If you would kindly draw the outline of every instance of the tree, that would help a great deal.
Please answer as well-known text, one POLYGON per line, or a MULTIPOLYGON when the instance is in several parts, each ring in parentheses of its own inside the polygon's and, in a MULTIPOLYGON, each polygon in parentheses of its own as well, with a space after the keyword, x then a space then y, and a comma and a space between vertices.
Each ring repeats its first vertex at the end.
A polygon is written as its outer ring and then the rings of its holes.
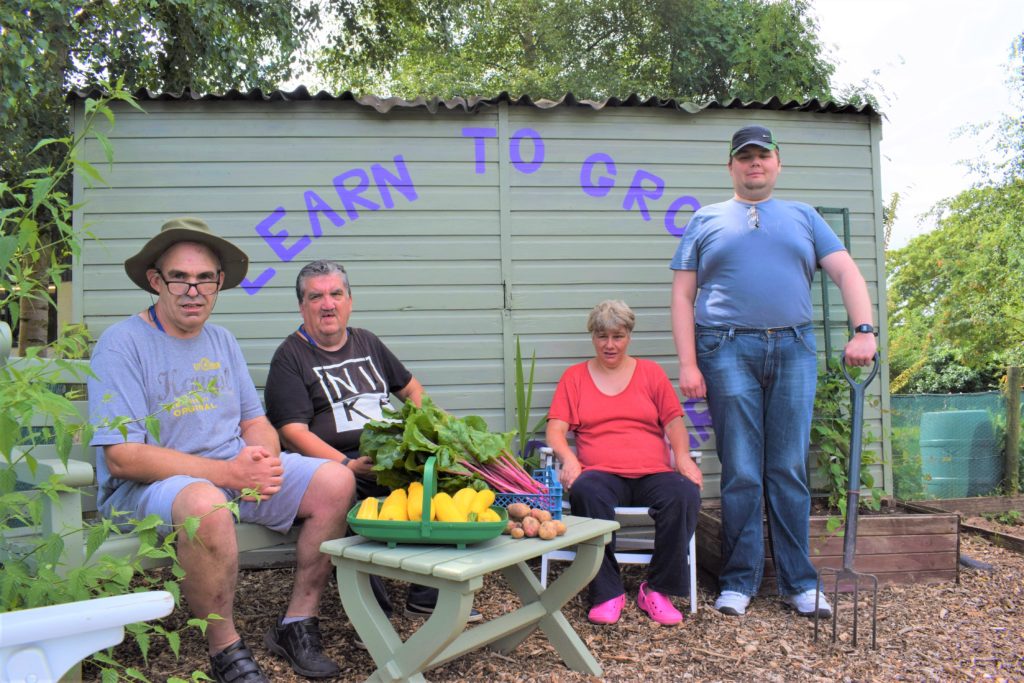
POLYGON ((777 96, 784 100, 828 97, 832 65, 826 62, 805 0, 427 0, 347 0, 337 3, 341 27, 316 58, 319 75, 333 88, 413 98, 417 96, 494 95, 502 91, 554 99, 570 92, 581 98, 638 95, 692 100, 765 99, 777 96))
MULTIPOLYGON (((995 385, 1000 365, 1024 363, 1024 229, 1024 70, 1017 70, 1009 85, 1018 98, 1018 113, 1001 118, 992 141, 1001 161, 993 166, 975 162, 972 167, 987 174, 979 184, 937 204, 931 213, 938 225, 932 232, 919 236, 901 249, 888 252, 891 391, 904 389, 963 390, 977 389, 979 384, 995 385)), ((1024 67, 1024 32, 1015 40, 1012 52, 1013 61, 1024 67)))
MULTIPOLYGON (((128 91, 143 88, 172 92, 188 89, 200 92, 238 88, 273 87, 291 75, 295 51, 319 24, 319 5, 312 4, 302 8, 288 0, 98 0, 74 3, 63 0, 11 0, 0 4, 0 178, 1 187, 15 187, 26 181, 30 169, 59 166, 59 150, 53 146, 36 148, 37 141, 65 137, 69 134, 69 111, 64 96, 70 88, 93 86, 102 80, 121 80, 128 91)), ((46 344, 45 325, 51 303, 45 286, 46 266, 52 261, 65 261, 69 255, 60 249, 39 260, 40 270, 25 275, 43 283, 30 298, 26 293, 14 308, 27 322, 20 326, 19 347, 46 344)), ((61 232, 54 217, 43 213, 36 217, 44 251, 49 243, 60 243, 61 232)), ((11 210, 15 197, 0 191, 0 210, 11 210)), ((70 194, 69 178, 60 189, 70 194)))
POLYGON ((902 351, 901 347, 923 350, 945 340, 959 348, 965 365, 978 367, 998 358, 1016 362, 1024 360, 1020 340, 1024 339, 1024 177, 1007 184, 972 188, 941 204, 937 229, 913 239, 906 247, 889 253, 890 328, 892 332, 894 351, 902 351))

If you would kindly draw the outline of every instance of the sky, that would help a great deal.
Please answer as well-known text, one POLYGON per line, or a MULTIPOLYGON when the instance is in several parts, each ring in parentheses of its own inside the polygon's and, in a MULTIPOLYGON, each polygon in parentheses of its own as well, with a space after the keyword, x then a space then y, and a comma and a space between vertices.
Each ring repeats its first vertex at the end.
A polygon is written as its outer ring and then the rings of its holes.
POLYGON ((819 21, 819 37, 837 67, 832 82, 835 93, 845 85, 872 81, 884 115, 880 148, 882 188, 885 202, 896 191, 902 196, 889 248, 897 248, 934 227, 934 220, 920 219, 936 202, 965 190, 976 180, 958 161, 977 157, 984 147, 977 137, 954 138, 954 133, 964 125, 993 121, 1012 111, 1012 101, 1006 84, 1012 39, 1024 29, 1024 0, 812 0, 813 13, 819 21))

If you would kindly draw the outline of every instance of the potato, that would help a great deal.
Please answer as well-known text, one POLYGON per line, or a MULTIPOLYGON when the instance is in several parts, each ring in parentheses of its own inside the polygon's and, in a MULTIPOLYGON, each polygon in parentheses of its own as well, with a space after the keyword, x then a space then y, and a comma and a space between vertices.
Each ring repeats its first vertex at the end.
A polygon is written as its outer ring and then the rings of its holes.
POLYGON ((512 520, 508 520, 505 530, 502 532, 505 534, 510 534, 512 530, 518 526, 518 523, 512 520))
POLYGON ((506 508, 510 519, 520 520, 530 515, 530 507, 524 503, 513 503, 506 508))
POLYGON ((560 536, 565 534, 567 528, 564 522, 560 520, 551 520, 556 526, 557 530, 557 534, 560 536))
POLYGON ((522 522, 522 527, 524 532, 527 537, 536 537, 541 523, 532 517, 525 517, 522 522))
POLYGON ((553 540, 558 534, 558 530, 556 524, 550 520, 541 523, 538 530, 538 537, 544 540, 553 540))
POLYGON ((511 530, 510 534, 512 538, 516 539, 520 539, 525 536, 525 532, 521 526, 517 526, 517 527, 511 530))
POLYGON ((552 520, 552 516, 550 512, 545 509, 535 508, 530 510, 530 515, 541 523, 552 520))

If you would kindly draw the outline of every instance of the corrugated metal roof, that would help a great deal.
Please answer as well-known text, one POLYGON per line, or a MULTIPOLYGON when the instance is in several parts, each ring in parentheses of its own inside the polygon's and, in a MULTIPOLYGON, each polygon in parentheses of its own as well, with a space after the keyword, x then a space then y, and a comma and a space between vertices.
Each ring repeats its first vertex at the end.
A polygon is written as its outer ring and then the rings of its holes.
MULTIPOLYGON (((469 113, 504 102, 514 105, 548 109, 558 107, 588 107, 598 110, 608 107, 639 107, 676 109, 694 114, 706 109, 741 109, 866 115, 879 116, 870 104, 858 106, 814 99, 801 102, 794 100, 786 102, 774 97, 766 101, 743 101, 736 99, 723 102, 712 100, 703 104, 652 97, 646 99, 634 94, 624 98, 611 97, 601 100, 578 99, 570 92, 558 100, 534 99, 526 95, 515 97, 505 91, 494 97, 456 97, 448 99, 419 97, 412 100, 394 97, 383 98, 372 95, 357 96, 349 90, 337 95, 322 90, 312 95, 304 85, 290 91, 276 90, 266 93, 257 87, 245 92, 233 89, 219 94, 199 94, 186 89, 179 93, 151 92, 147 89, 139 89, 133 94, 138 101, 167 101, 182 100, 205 101, 298 101, 319 100, 352 101, 385 114, 395 108, 422 108, 434 113, 442 109, 453 110, 460 109, 469 113)), ((69 93, 68 100, 84 99, 101 95, 102 91, 97 88, 76 90, 69 93)))

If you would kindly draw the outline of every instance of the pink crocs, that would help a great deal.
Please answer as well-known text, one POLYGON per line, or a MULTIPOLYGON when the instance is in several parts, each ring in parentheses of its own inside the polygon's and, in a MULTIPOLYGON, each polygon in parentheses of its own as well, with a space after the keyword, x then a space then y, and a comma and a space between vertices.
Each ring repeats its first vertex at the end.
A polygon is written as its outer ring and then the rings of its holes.
POLYGON ((643 581, 639 589, 637 599, 638 606, 647 613, 650 618, 659 624, 668 625, 674 625, 683 621, 683 616, 672 604, 668 597, 660 593, 647 588, 647 582, 643 581))
POLYGON ((588 618, 591 623, 598 624, 614 624, 619 620, 621 612, 626 599, 624 594, 601 603, 592 607, 588 614, 588 618))

